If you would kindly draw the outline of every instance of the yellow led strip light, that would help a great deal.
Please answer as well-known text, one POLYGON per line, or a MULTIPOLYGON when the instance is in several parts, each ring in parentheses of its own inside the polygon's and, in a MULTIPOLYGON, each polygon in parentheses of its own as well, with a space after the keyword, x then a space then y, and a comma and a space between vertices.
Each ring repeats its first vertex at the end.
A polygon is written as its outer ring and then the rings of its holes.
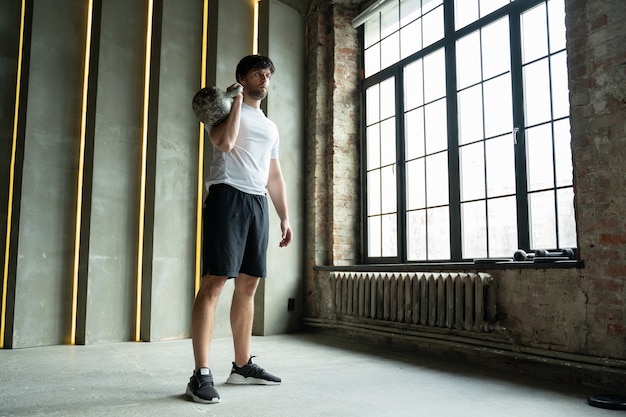
POLYGON ((139 224, 138 237, 137 270, 136 299, 136 314, 135 341, 141 341, 141 315, 143 272, 143 252, 144 236, 145 204, 146 196, 145 190, 146 186, 147 156, 148 129, 150 77, 152 36, 153 6, 153 0, 148 0, 145 61, 144 84, 143 121, 140 185, 139 224))
POLYGON ((255 54, 254 55, 258 54, 258 37, 259 31, 258 27, 259 23, 259 1, 261 0, 253 0, 254 2, 254 10, 253 25, 252 54, 255 54))
MULTIPOLYGON (((204 126, 200 121, 199 137, 198 160, 198 175, 197 192, 196 247, 195 284, 195 294, 199 290, 202 271, 201 270, 202 221, 203 192, 204 180, 204 147, 205 133, 204 126)), ((208 0, 204 0, 203 15, 202 40, 201 75, 201 88, 206 86, 207 49, 208 45, 208 0)))

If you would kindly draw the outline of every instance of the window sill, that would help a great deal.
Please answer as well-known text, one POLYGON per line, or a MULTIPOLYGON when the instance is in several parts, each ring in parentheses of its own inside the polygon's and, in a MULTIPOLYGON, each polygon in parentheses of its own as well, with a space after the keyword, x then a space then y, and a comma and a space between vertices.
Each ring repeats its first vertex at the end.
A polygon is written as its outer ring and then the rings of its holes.
POLYGON ((417 272, 438 270, 441 271, 475 271, 521 269, 555 269, 584 268, 584 261, 580 260, 548 260, 539 262, 529 261, 515 261, 511 259, 494 259, 490 260, 478 260, 474 262, 440 262, 397 264, 366 264, 337 266, 323 265, 314 266, 313 270, 326 271, 376 272, 417 272))

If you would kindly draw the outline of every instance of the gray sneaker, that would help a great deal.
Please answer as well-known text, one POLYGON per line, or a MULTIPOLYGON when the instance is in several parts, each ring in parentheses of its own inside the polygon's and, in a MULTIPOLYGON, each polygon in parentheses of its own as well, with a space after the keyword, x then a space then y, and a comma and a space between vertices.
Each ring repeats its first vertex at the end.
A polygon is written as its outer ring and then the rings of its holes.
POLYGON ((252 356, 246 365, 239 367, 233 362, 232 372, 226 382, 227 384, 250 385, 277 385, 281 383, 281 378, 274 376, 266 371, 258 365, 252 362, 252 356))
POLYGON ((220 402, 220 397, 217 391, 214 387, 213 377, 209 368, 201 368, 192 375, 186 389, 186 395, 194 401, 200 403, 211 404, 220 402))

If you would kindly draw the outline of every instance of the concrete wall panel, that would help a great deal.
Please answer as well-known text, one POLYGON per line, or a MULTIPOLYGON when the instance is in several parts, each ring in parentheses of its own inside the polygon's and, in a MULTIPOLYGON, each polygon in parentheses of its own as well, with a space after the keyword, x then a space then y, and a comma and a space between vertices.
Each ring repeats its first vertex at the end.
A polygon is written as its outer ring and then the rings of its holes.
POLYGON ((87 306, 86 343, 133 340, 135 323, 136 276, 139 210, 143 92, 145 56, 145 41, 147 10, 143 2, 113 0, 103 2, 98 76, 92 200, 87 306))
POLYGON ((15 309, 13 347, 66 343, 69 337, 71 312, 71 284, 76 205, 76 194, 83 58, 85 32, 84 17, 87 9, 83 1, 64 0, 59 2, 35 1, 33 11, 32 44, 24 159, 18 258, 15 295, 15 309))
MULTIPOLYGON (((272 79, 266 105, 268 117, 277 124, 281 138, 280 147, 280 160, 287 187, 290 223, 294 233, 294 241, 286 248, 279 248, 280 236, 280 222, 274 210, 270 210, 270 240, 268 254, 268 278, 264 283, 262 303, 257 302, 257 308, 262 307, 262 312, 257 310, 257 315, 263 314, 263 328, 255 327, 255 334, 278 334, 296 330, 298 326, 303 304, 302 292, 303 232, 303 208, 301 194, 303 187, 304 105, 304 20, 299 13, 276 0, 268 1, 267 7, 262 6, 260 52, 269 55, 278 69, 272 79), (288 312, 288 302, 290 298, 294 299, 294 310, 288 312)), ((256 324, 262 323, 257 319, 256 324)))
POLYGON ((195 273, 196 221, 198 166, 199 124, 191 110, 191 99, 200 86, 201 76, 202 18, 202 3, 194 0, 165 0, 164 5, 160 68, 159 110, 156 164, 154 229, 151 308, 151 340, 186 337, 190 334, 191 305, 194 297, 195 273))

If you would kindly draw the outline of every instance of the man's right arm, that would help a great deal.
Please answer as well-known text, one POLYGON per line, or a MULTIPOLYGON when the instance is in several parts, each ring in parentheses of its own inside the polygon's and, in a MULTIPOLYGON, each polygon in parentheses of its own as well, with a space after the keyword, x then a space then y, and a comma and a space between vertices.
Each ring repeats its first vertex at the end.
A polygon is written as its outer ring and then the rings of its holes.
MULTIPOLYGON (((239 131, 241 107, 243 100, 243 96, 241 93, 234 96, 231 111, 226 120, 217 125, 211 126, 209 130, 209 137, 212 144, 218 149, 223 152, 228 152, 232 150, 235 144, 239 131)), ((229 89, 235 88, 238 84, 233 84, 229 89)))

